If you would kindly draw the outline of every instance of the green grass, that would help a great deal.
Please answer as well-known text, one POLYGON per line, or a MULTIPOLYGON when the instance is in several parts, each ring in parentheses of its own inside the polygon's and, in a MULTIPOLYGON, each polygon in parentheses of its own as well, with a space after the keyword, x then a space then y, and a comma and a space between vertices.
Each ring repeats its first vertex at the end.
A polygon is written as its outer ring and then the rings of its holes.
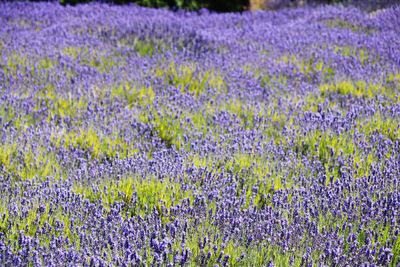
POLYGON ((17 115, 15 110, 14 109, 11 105, 3 104, 1 105, 0 106, 0 116, 2 119, 2 123, 5 124, 10 122, 14 120, 14 119, 17 115))
POLYGON ((0 146, 0 163, 6 168, 11 165, 12 159, 17 156, 18 151, 17 144, 15 143, 8 144, 6 143, 2 143, 0 146))
POLYGON ((61 52, 64 56, 68 56, 75 60, 77 60, 80 55, 80 54, 85 53, 89 53, 89 48, 85 47, 79 47, 70 46, 63 48, 61 52))
POLYGON ((337 157, 341 151, 346 155, 352 155, 355 151, 355 145, 350 141, 352 141, 349 134, 345 133, 338 135, 330 131, 313 130, 307 133, 303 136, 299 136, 296 145, 294 149, 299 153, 304 155, 311 156, 317 156, 323 163, 328 162, 331 157, 337 157), (330 156, 332 150, 333 154, 334 155, 330 156))
MULTIPOLYGON (((22 52, 10 52, 6 54, 7 60, 3 61, 2 62, 0 58, 0 66, 3 70, 5 75, 8 76, 16 77, 17 73, 23 76, 29 74, 36 79, 42 74, 38 74, 37 71, 47 73, 56 67, 58 63, 57 60, 52 59, 47 56, 42 57, 34 56, 29 56, 22 52)), ((0 56, 2 53, 1 48, 0 50, 0 56)), ((21 95, 22 93, 18 94, 21 95)), ((23 95, 26 96, 26 94, 23 95)))
POLYGON ((305 156, 310 159, 318 159, 322 164, 324 166, 327 178, 326 183, 328 183, 331 175, 335 181, 339 175, 339 169, 336 165, 336 162, 339 155, 345 158, 354 157, 359 151, 355 144, 352 141, 351 136, 352 132, 345 132, 340 134, 336 134, 329 130, 325 131, 317 130, 313 130, 304 135, 299 135, 297 140, 296 140, 292 149, 300 157, 305 156))
MULTIPOLYGON (((374 146, 369 152, 362 149, 352 141, 354 133, 363 133, 367 141, 373 133, 380 133, 390 140, 395 141, 400 139, 400 132, 398 119, 392 118, 384 118, 379 114, 375 114, 372 118, 368 117, 357 120, 353 128, 348 131, 337 134, 330 130, 323 131, 319 130, 314 130, 307 133, 303 136, 298 136, 298 140, 296 141, 293 149, 296 154, 300 156, 305 156, 311 159, 317 159, 321 162, 325 169, 325 173, 328 181, 332 176, 335 181, 339 176, 339 168, 337 165, 337 160, 339 156, 345 160, 346 166, 350 167, 354 173, 354 177, 366 177, 370 174, 370 170, 373 164, 378 161, 374 146)), ((384 157, 388 159, 391 157, 391 151, 387 151, 384 157)))
POLYGON ((63 118, 67 117, 71 118, 75 118, 79 115, 81 111, 86 110, 88 105, 88 101, 85 97, 73 98, 71 94, 61 94, 57 92, 54 84, 49 83, 36 93, 34 97, 36 101, 35 111, 39 110, 42 106, 44 102, 49 111, 49 115, 48 120, 56 116, 63 118))
POLYGON ((125 158, 133 156, 137 151, 133 143, 123 139, 124 138, 115 133, 109 135, 105 135, 100 133, 93 128, 89 128, 86 130, 73 131, 65 132, 65 131, 54 133, 51 138, 53 144, 58 148, 62 146, 65 148, 76 147, 89 151, 93 158, 114 158, 118 154, 120 158, 125 158))
POLYGON ((183 93, 188 93, 196 96, 197 97, 206 93, 209 88, 213 88, 220 92, 223 90, 226 90, 226 84, 223 77, 217 70, 213 69, 208 70, 204 71, 199 69, 195 63, 183 65, 177 65, 176 63, 172 62, 167 68, 163 69, 160 68, 155 70, 156 77, 161 78, 168 84, 172 85, 179 89, 183 93))
POLYGON ((327 27, 332 28, 347 29, 357 33, 364 33, 368 35, 374 33, 376 30, 374 28, 360 25, 354 24, 343 19, 328 19, 330 20, 325 20, 324 22, 327 27))
POLYGON ((393 256, 390 265, 390 267, 393 267, 398 266, 399 262, 400 264, 400 236, 398 236, 394 245, 392 249, 393 256))
POLYGON ((116 98, 122 99, 127 102, 127 107, 133 108, 131 107, 138 106, 145 107, 149 105, 152 105, 156 95, 152 87, 139 87, 139 88, 130 82, 126 82, 116 87, 113 87, 111 91, 111 97, 116 98))
POLYGON ((370 99, 379 96, 384 96, 388 98, 393 101, 398 102, 398 90, 385 86, 382 84, 374 84, 368 83, 362 80, 356 81, 345 80, 335 83, 323 84, 319 86, 320 92, 322 96, 328 96, 331 94, 337 94, 347 96, 353 96, 353 97, 370 99))
POLYGON ((153 126, 156 133, 167 146, 168 147, 174 146, 178 149, 184 146, 183 140, 183 136, 184 130, 181 125, 179 118, 175 118, 169 115, 164 115, 160 116, 155 113, 154 118, 151 122, 153 126))
MULTIPOLYGON (((18 243, 18 239, 21 232, 25 235, 38 238, 41 246, 49 246, 51 237, 52 235, 56 237, 61 236, 68 239, 75 248, 79 249, 79 243, 78 232, 71 232, 70 221, 70 217, 59 209, 52 209, 49 202, 41 203, 34 202, 32 206, 27 209, 27 212, 19 212, 17 216, 12 216, 5 205, 0 206, 0 230, 5 236, 6 243, 10 244, 14 251, 18 251, 20 248, 18 243), (47 225, 51 226, 50 232, 44 233, 37 231, 47 225), (38 210, 40 206, 44 207, 43 211, 38 210), (61 225, 61 229, 57 229, 56 225, 61 225)), ((76 227, 82 223, 75 219, 74 223, 76 227)))
POLYGON ((176 116, 172 111, 167 109, 159 110, 152 106, 151 106, 150 110, 140 112, 138 117, 141 122, 151 124, 153 127, 153 134, 159 137, 164 142, 167 147, 171 147, 173 146, 177 149, 184 149, 189 152, 190 148, 190 141, 184 143, 183 137, 186 132, 188 135, 193 127, 200 131, 204 134, 208 131, 206 118, 201 115, 207 113, 187 112, 183 112, 176 116))
POLYGON ((357 120, 357 127, 358 131, 368 138, 375 133, 380 133, 388 138, 392 141, 400 140, 400 118, 398 117, 385 116, 380 112, 376 112, 373 116, 361 118, 357 120))
POLYGON ((374 56, 365 48, 357 48, 349 46, 334 46, 334 53, 340 55, 344 57, 354 57, 358 59, 362 65, 368 64, 367 63, 372 59, 374 64, 379 61, 379 57, 378 56, 374 56))
POLYGON ((130 35, 130 36, 125 37, 118 40, 118 46, 120 46, 133 49, 135 51, 142 57, 146 56, 150 56, 151 57, 156 54, 160 53, 166 50, 170 50, 170 48, 163 40, 159 39, 140 39, 136 36, 134 36, 130 35))
POLYGON ((317 112, 319 103, 320 104, 326 103, 328 108, 339 111, 346 111, 345 106, 347 98, 343 97, 351 97, 359 99, 368 100, 379 98, 384 98, 387 103, 393 104, 400 103, 400 99, 399 95, 400 91, 400 81, 395 74, 390 74, 385 82, 368 83, 364 80, 359 80, 355 81, 348 79, 335 82, 321 83, 318 88, 318 92, 310 92, 305 98, 302 108, 305 111, 317 112), (339 98, 335 97, 339 95, 339 98))
POLYGON ((260 116, 262 115, 261 111, 258 112, 254 107, 244 103, 244 102, 239 99, 232 99, 222 104, 221 103, 217 109, 217 110, 221 111, 225 111, 233 115, 236 115, 241 121, 242 126, 246 129, 252 129, 254 126, 254 117, 258 115, 260 116))
MULTIPOLYGON (((273 261, 276 266, 289 266, 291 253, 285 253, 277 246, 273 246, 266 243, 264 244, 252 245, 247 247, 239 244, 233 240, 231 240, 225 243, 219 238, 216 242, 218 248, 215 252, 213 248, 208 244, 202 249, 200 249, 198 243, 202 236, 201 232, 193 234, 187 244, 193 254, 193 255, 189 264, 193 266, 215 266, 215 264, 222 263, 226 254, 230 257, 227 262, 227 266, 260 266, 268 264, 269 261, 273 261), (207 255, 208 252, 211 252, 211 256, 207 263, 201 262, 201 257, 207 255), (223 255, 219 262, 217 260, 222 252, 223 255), (242 254, 246 256, 241 260, 242 254)), ((301 266, 298 258, 296 262, 293 266, 301 266)), ((213 236, 212 234, 208 236, 213 236)))
POLYGON ((157 49, 156 45, 151 42, 143 42, 145 41, 136 40, 136 41, 133 46, 136 51, 142 56, 153 56, 154 53, 157 52, 158 49, 157 49))
POLYGON ((93 56, 88 58, 84 58, 81 60, 81 64, 95 68, 101 73, 109 73, 111 69, 112 68, 118 65, 117 61, 114 60, 114 57, 106 55, 95 55, 93 56))
POLYGON ((187 158, 187 163, 198 168, 206 168, 214 172, 219 173, 223 171, 234 174, 239 180, 236 188, 238 197, 244 194, 245 202, 242 208, 245 209, 252 207, 263 208, 268 205, 272 205, 271 200, 272 195, 278 190, 284 190, 293 187, 293 176, 303 171, 301 163, 293 164, 292 168, 287 167, 282 168, 278 162, 263 156, 252 153, 235 153, 231 155, 223 157, 210 154, 205 156, 201 156, 197 154, 193 154, 187 158), (253 192, 253 187, 257 187, 257 192, 253 192))
MULTIPOLYGON (((293 246, 294 249, 290 251, 285 251, 280 247, 276 245, 271 245, 267 240, 263 239, 254 240, 252 244, 248 245, 243 244, 247 237, 244 231, 238 228, 237 239, 223 240, 223 233, 217 223, 211 217, 194 226, 196 227, 191 227, 185 244, 193 254, 189 263, 190 266, 215 266, 215 264, 222 264, 225 255, 229 256, 227 266, 265 266, 271 261, 276 266, 301 266, 301 258, 305 251, 310 240, 301 240, 293 246), (211 258, 206 262, 201 261, 202 258, 210 252, 211 258), (204 236, 208 237, 209 241, 204 243, 204 236), (222 253, 222 258, 218 263, 218 257, 222 253)), ((174 250, 180 250, 181 243, 178 239, 172 246, 174 250)), ((314 251, 311 256, 315 261, 318 256, 318 251, 314 251)))
POLYGON ((322 94, 318 93, 312 93, 314 92, 307 94, 305 98, 302 106, 302 110, 305 111, 317 112, 318 110, 318 106, 326 101, 328 101, 329 104, 329 107, 333 109, 333 110, 338 109, 338 104, 333 101, 329 101, 330 100, 329 97, 323 96, 322 94))
POLYGON ((54 84, 49 84, 34 94, 33 99, 35 104, 32 111, 28 113, 25 112, 17 113, 15 109, 10 105, 6 104, 0 105, 0 115, 3 119, 3 123, 7 123, 11 122, 14 127, 20 132, 27 129, 27 128, 35 125, 44 119, 48 122, 55 118, 60 118, 62 119, 67 117, 72 118, 76 118, 86 110, 89 102, 83 97, 77 99, 70 96, 60 95, 55 89, 54 84), (40 112, 44 107, 48 108, 46 112, 40 112))
MULTIPOLYGON (((293 71, 295 75, 298 72, 306 75, 311 82, 314 75, 320 74, 324 80, 329 80, 334 77, 335 73, 334 69, 327 63, 322 60, 319 60, 314 57, 313 56, 305 59, 298 58, 295 54, 285 54, 276 59, 277 64, 281 63, 293 65, 295 67, 293 71)), ((267 76, 262 79, 263 85, 270 84, 271 80, 275 81, 278 79, 275 77, 269 77, 267 76)), ((281 83, 281 80, 277 80, 281 83)))
POLYGON ((26 68, 28 65, 28 60, 27 56, 21 53, 13 52, 7 55, 7 62, 6 60, 5 65, 3 68, 3 72, 4 71, 6 76, 11 74, 14 78, 19 72, 23 75, 26 74, 26 68))
POLYGON ((16 179, 20 179, 24 180, 34 178, 32 177, 45 178, 48 176, 52 176, 56 178, 62 178, 62 173, 61 168, 57 161, 55 153, 47 151, 42 145, 34 149, 28 146, 23 148, 18 147, 17 143, 4 143, 0 145, 0 165, 4 167, 5 171, 14 175, 16 179))
POLYGON ((52 69, 56 66, 57 62, 56 61, 51 59, 47 57, 44 57, 38 61, 38 65, 37 66, 39 70, 47 70, 52 69))
POLYGON ((103 74, 108 73, 112 70, 111 69, 118 66, 122 66, 126 63, 125 59, 122 55, 115 51, 111 53, 104 51, 96 49, 92 49, 88 47, 79 47, 69 46, 62 49, 61 52, 64 56, 70 57, 84 66, 88 66, 97 69, 97 71, 103 74))
MULTIPOLYGON (((190 190, 184 190, 179 182, 178 184, 171 179, 160 180, 154 177, 142 178, 135 176, 131 177, 127 177, 117 181, 108 179, 101 181, 95 185, 85 185, 77 182, 73 187, 74 192, 81 195, 92 202, 96 202, 100 200, 106 209, 108 209, 116 202, 123 202, 125 205, 125 211, 128 216, 145 215, 151 213, 155 207, 161 215, 162 213, 162 209, 167 209, 167 211, 173 206, 178 204, 184 199, 188 199, 193 200, 193 192, 190 190)), ((164 214, 167 218, 170 214, 164 214)), ((163 219, 168 220, 168 218, 163 219)))

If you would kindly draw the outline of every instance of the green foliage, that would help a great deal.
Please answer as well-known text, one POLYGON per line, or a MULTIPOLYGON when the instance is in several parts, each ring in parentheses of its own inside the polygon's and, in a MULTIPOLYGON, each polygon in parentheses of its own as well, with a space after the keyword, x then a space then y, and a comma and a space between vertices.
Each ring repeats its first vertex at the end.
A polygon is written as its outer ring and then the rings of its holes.
POLYGON ((341 55, 345 57, 354 57, 358 59, 362 65, 366 65, 370 60, 374 63, 375 63, 379 61, 379 56, 375 56, 365 48, 357 48, 349 46, 335 46, 334 49, 334 53, 341 55))
POLYGON ((133 108, 131 107, 138 106, 145 107, 152 104, 154 100, 156 95, 151 86, 149 87, 142 87, 138 88, 130 82, 125 82, 116 87, 113 88, 111 92, 111 96, 120 98, 124 99, 127 103, 128 107, 133 108))
POLYGON ((245 105, 244 102, 239 99, 233 99, 225 103, 221 104, 218 108, 218 110, 225 111, 237 116, 239 118, 240 118, 242 124, 245 129, 250 129, 253 127, 254 123, 254 117, 258 115, 261 115, 261 112, 257 112, 253 106, 245 105))
MULTIPOLYGON (((29 236, 38 238, 41 246, 48 246, 50 242, 50 238, 52 235, 56 237, 61 236, 68 238, 75 247, 79 249, 79 243, 78 232, 71 232, 70 221, 70 217, 59 209, 54 210, 48 202, 44 203, 37 203, 36 200, 26 212, 19 212, 18 216, 11 216, 7 207, 7 203, 3 203, 0 207, 0 231, 5 235, 5 239, 16 252, 19 248, 18 239, 21 233, 29 236), (40 229, 47 226, 50 226, 50 232, 44 231, 37 231, 40 229), (43 210, 39 210, 41 205, 43 210)), ((75 219, 74 221, 74 225, 79 225, 82 223, 75 219)))
POLYGON ((137 36, 133 35, 129 35, 125 37, 118 40, 118 44, 119 46, 132 48, 141 56, 152 56, 156 53, 159 53, 169 48, 165 43, 163 40, 154 38, 143 39, 139 39, 137 36))
POLYGON ((138 40, 137 40, 135 44, 134 45, 135 50, 142 56, 148 55, 151 56, 154 54, 155 50, 156 50, 155 45, 150 42, 146 42, 138 40))
POLYGON ((71 46, 69 46, 62 49, 62 54, 66 56, 68 56, 75 60, 76 60, 81 53, 86 52, 86 53, 88 52, 88 48, 84 48, 71 46))
POLYGON ((2 69, 5 75, 11 75, 16 78, 17 72, 21 73, 26 74, 26 72, 28 64, 28 60, 27 56, 26 56, 21 53, 14 52, 7 54, 7 59, 2 62, 0 60, 0 66, 2 69))
POLYGON ((120 56, 121 55, 116 52, 108 54, 108 52, 94 49, 90 49, 87 47, 79 47, 69 46, 62 49, 62 55, 68 56, 77 61, 82 65, 91 67, 97 69, 101 73, 108 73, 114 67, 126 64, 124 58, 120 56))
POLYGON ((367 98, 373 98, 379 95, 385 96, 392 100, 397 101, 398 97, 398 92, 390 87, 387 87, 381 84, 376 84, 366 83, 365 81, 361 80, 354 82, 345 80, 334 84, 322 84, 319 88, 322 96, 328 96, 333 93, 341 95, 345 95, 349 96, 367 98))
POLYGON ((398 266, 399 262, 400 264, 400 236, 398 236, 396 241, 392 249, 393 256, 390 265, 390 267, 393 267, 398 266))
POLYGON ((397 117, 383 116, 383 114, 377 111, 372 117, 368 117, 357 120, 357 128, 361 134, 362 133, 368 138, 375 133, 379 133, 387 137, 391 140, 395 142, 396 140, 400 140, 400 119, 397 117))
POLYGON ((348 97, 351 97, 368 100, 378 98, 376 97, 383 98, 390 103, 400 103, 400 99, 399 95, 400 89, 400 79, 396 78, 398 75, 394 74, 390 74, 384 82, 368 83, 364 80, 352 81, 347 79, 339 81, 335 83, 332 82, 328 83, 323 83, 319 85, 319 92, 311 92, 305 97, 303 109, 305 111, 317 112, 319 104, 326 104, 329 109, 344 111, 343 108, 346 104, 348 97))
POLYGON ((182 139, 184 129, 183 129, 179 120, 171 116, 167 115, 160 116, 156 114, 152 122, 154 128, 158 135, 165 143, 169 148, 173 145, 179 150, 183 145, 183 137, 182 139))
POLYGON ((298 145, 294 148, 304 155, 313 156, 317 156, 321 162, 325 163, 330 161, 331 158, 336 157, 341 153, 344 153, 344 155, 351 155, 355 153, 356 149, 354 144, 351 140, 349 133, 336 134, 330 131, 324 131, 316 130, 308 133, 304 136, 299 136, 298 145))
POLYGON ((3 166, 6 172, 14 174, 16 178, 24 180, 33 178, 34 177, 44 178, 48 176, 53 176, 57 178, 61 178, 62 173, 55 154, 52 152, 48 152, 42 145, 34 149, 30 147, 26 147, 22 148, 18 147, 16 143, 5 143, 0 145, 0 166, 3 166))
POLYGON ((120 158, 125 158, 133 156, 137 151, 137 150, 132 143, 125 140, 116 133, 109 135, 100 134, 92 128, 88 128, 90 129, 77 131, 63 132, 54 133, 51 138, 56 147, 64 146, 65 148, 76 147, 89 151, 93 158, 102 158, 107 157, 109 158, 114 157, 118 154, 120 158))
POLYGON ((199 69, 196 64, 177 65, 173 61, 166 70, 161 68, 155 70, 156 77, 162 78, 165 82, 174 86, 181 90, 182 93, 186 93, 193 94, 198 97, 206 92, 209 88, 217 89, 218 91, 226 89, 226 85, 224 80, 220 73, 213 69, 205 71, 199 69))
MULTIPOLYGON (((77 99, 72 97, 72 95, 64 96, 57 92, 54 84, 49 83, 34 95, 36 103, 35 111, 39 110, 44 103, 49 110, 48 119, 49 121, 55 116, 62 118, 68 117, 73 118, 77 117, 81 110, 85 110, 87 108, 88 102, 85 98, 81 97, 77 99)), ((29 116, 25 116, 25 119, 29 118, 29 116)))
POLYGON ((11 163, 11 159, 15 157, 17 155, 18 151, 16 143, 10 144, 8 144, 4 143, 0 145, 0 164, 5 167, 7 168, 11 163))
MULTIPOLYGON (((328 80, 335 76, 335 72, 331 66, 327 63, 322 60, 316 58, 312 56, 312 57, 305 59, 300 59, 294 54, 284 54, 276 59, 276 63, 281 63, 293 65, 295 67, 293 71, 295 73, 301 73, 307 76, 311 81, 316 74, 320 74, 324 80, 328 80)), ((283 83, 279 77, 273 77, 265 76, 261 79, 264 84, 270 84, 270 81, 277 81, 283 83)))
POLYGON ((276 161, 251 153, 242 153, 238 152, 228 157, 218 156, 212 154, 201 156, 197 154, 192 155, 187 159, 188 163, 193 165, 198 168, 204 168, 211 169, 217 172, 223 171, 234 174, 239 180, 236 190, 238 196, 243 196, 245 200, 243 208, 255 207, 259 208, 263 208, 268 205, 272 205, 271 198, 275 191, 279 190, 286 189, 292 186, 292 178, 295 173, 300 173, 303 169, 301 164, 294 165, 292 168, 281 169, 276 161), (283 179, 286 179, 283 185, 283 179), (253 188, 257 188, 256 192, 253 188))
POLYGON ((54 68, 57 63, 54 61, 46 57, 41 59, 40 59, 38 63, 38 67, 39 71, 41 69, 45 69, 45 70, 54 68))
POLYGON ((359 32, 368 34, 372 34, 375 30, 374 28, 354 24, 342 19, 332 19, 328 20, 325 20, 325 25, 331 28, 335 28, 348 29, 354 32, 359 32))
POLYGON ((2 118, 3 122, 3 123, 7 123, 13 120, 16 116, 16 112, 10 105, 6 105, 2 104, 1 106, 0 104, 0 117, 2 118))
POLYGON ((162 207, 168 209, 174 205, 178 204, 184 199, 193 199, 193 192, 190 190, 184 190, 179 183, 174 182, 170 179, 160 180, 154 177, 149 177, 145 179, 136 176, 134 177, 128 177, 117 181, 106 179, 95 185, 75 184, 73 188, 74 192, 81 195, 92 202, 96 202, 100 200, 107 210, 116 202, 124 202, 126 206, 126 211, 131 216, 149 214, 147 213, 152 212, 155 207, 161 214, 162 207))

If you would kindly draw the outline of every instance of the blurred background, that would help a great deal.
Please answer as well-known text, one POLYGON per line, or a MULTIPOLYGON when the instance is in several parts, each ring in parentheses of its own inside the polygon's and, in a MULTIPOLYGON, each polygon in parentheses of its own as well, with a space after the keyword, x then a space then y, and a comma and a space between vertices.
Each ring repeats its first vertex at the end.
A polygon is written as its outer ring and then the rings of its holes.
MULTIPOLYGON (((290 7, 295 7, 307 5, 334 4, 346 5, 352 5, 367 11, 371 11, 387 7, 387 6, 400 3, 400 0, 227 0, 149 0, 102 0, 101 2, 120 4, 134 3, 142 6, 160 8, 199 10, 204 8, 218 12, 237 12, 249 10, 258 10, 262 9, 271 10, 290 7)), ((91 2, 93 0, 58 0, 61 4, 66 5, 68 4, 73 5, 81 3, 91 2)))

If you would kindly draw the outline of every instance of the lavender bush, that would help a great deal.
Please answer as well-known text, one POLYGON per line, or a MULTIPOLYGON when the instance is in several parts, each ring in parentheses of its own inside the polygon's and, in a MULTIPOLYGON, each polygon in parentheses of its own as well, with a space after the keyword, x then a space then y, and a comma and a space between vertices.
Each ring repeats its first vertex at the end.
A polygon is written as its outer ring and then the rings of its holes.
POLYGON ((400 8, 396 7, 369 14, 356 9, 335 7, 303 8, 270 12, 235 14, 190 13, 148 9, 132 6, 120 7, 97 4, 66 7, 53 3, 0 3, 0 266, 399 266, 400 260, 400 8))

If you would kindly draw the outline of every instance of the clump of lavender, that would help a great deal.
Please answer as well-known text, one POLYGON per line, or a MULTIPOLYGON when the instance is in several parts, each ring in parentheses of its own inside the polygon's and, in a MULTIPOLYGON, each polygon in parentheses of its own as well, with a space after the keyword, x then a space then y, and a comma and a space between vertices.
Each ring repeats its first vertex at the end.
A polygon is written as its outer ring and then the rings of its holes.
POLYGON ((290 266, 394 266, 400 265, 400 97, 399 6, 370 15, 356 9, 325 6, 317 8, 306 7, 281 11, 236 14, 180 13, 129 6, 125 7, 94 4, 66 7, 53 3, 0 3, 0 251, 0 265, 9 266, 290 266))

